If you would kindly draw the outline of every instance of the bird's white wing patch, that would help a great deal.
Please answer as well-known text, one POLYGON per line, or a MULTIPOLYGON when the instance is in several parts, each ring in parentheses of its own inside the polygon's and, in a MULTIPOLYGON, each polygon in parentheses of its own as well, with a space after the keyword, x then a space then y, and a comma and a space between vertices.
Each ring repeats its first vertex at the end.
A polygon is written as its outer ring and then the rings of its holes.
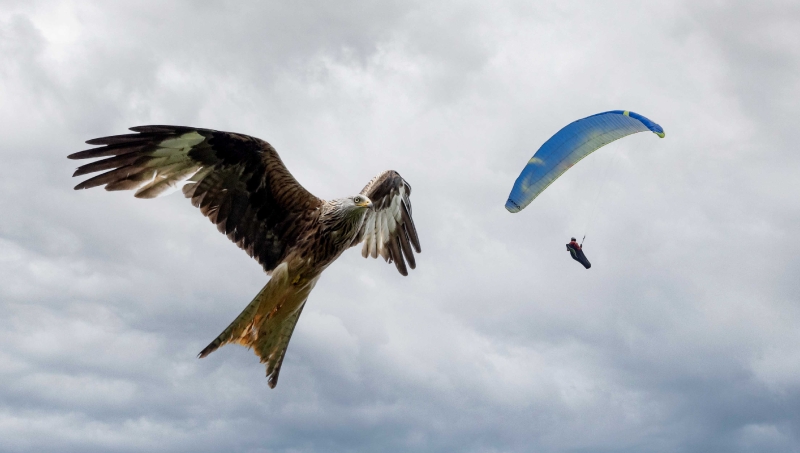
POLYGON ((401 223, 401 206, 405 193, 404 187, 401 186, 398 193, 391 197, 391 201, 381 209, 369 212, 365 220, 362 253, 363 257, 371 256, 375 258, 379 255, 388 261, 389 259, 388 244, 394 235, 398 227, 401 223))
POLYGON ((367 213, 364 221, 352 245, 363 242, 362 253, 364 257, 371 256, 375 258, 380 254, 387 262, 394 263, 398 271, 403 275, 408 275, 406 263, 413 269, 416 265, 414 251, 420 253, 419 239, 411 215, 411 205, 410 201, 411 187, 396 171, 388 170, 376 176, 362 189, 361 194, 369 197, 373 204, 373 208, 367 213))
POLYGON ((142 186, 134 193, 137 198, 153 198, 171 193, 181 188, 181 186, 201 170, 201 166, 188 155, 193 147, 203 142, 206 138, 195 131, 193 131, 174 138, 165 140, 158 144, 158 148, 152 152, 153 159, 147 162, 146 167, 153 167, 153 173, 150 179, 143 181, 142 186))

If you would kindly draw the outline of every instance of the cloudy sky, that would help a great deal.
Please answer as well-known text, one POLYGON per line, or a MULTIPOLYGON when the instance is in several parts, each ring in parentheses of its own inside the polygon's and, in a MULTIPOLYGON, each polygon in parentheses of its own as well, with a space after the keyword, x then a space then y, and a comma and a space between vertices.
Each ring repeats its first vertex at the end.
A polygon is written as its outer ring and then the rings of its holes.
POLYGON ((800 451, 800 250, 795 233, 800 220, 797 138, 800 91, 800 4, 796 1, 515 1, 159 2, 0 1, 0 452, 41 452, 785 452, 800 451), (230 243, 179 194, 146 201, 121 192, 72 191, 75 163, 64 156, 89 147, 82 142, 144 124, 191 125, 247 133, 271 142, 300 183, 322 199, 353 195, 380 170, 396 169, 408 180, 423 250, 416 270, 404 278, 391 266, 348 251, 322 275, 294 333, 276 390, 268 389, 263 367, 249 350, 231 344, 200 361, 195 355, 240 312, 267 280, 259 265, 230 243), (609 109, 633 109, 664 126, 666 139, 644 132, 614 143, 574 167, 525 210, 511 216, 503 206, 516 176, 541 143, 571 120, 609 109), (563 249, 570 235, 583 236, 592 270, 583 270, 563 249))

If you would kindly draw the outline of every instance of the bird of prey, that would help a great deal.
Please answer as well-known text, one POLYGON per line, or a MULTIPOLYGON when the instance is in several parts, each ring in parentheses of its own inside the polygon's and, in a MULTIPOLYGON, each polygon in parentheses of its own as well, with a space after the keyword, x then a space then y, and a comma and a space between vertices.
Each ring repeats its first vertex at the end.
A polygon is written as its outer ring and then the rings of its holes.
POLYGON ((411 215, 410 186, 397 172, 390 170, 377 175, 357 195, 330 200, 317 198, 298 183, 284 165, 275 149, 267 142, 247 135, 192 127, 152 125, 129 128, 135 133, 87 140, 86 144, 102 146, 68 155, 70 159, 107 158, 80 166, 73 176, 104 172, 78 184, 76 190, 104 185, 107 191, 136 189, 135 197, 153 198, 184 182, 182 192, 227 237, 261 264, 271 278, 239 316, 198 355, 201 359, 227 343, 237 343, 252 349, 265 365, 269 387, 275 387, 290 338, 308 297, 323 271, 348 248, 363 243, 362 256, 376 258, 379 254, 405 277, 408 267, 415 268, 414 251, 420 253, 420 243, 411 215))

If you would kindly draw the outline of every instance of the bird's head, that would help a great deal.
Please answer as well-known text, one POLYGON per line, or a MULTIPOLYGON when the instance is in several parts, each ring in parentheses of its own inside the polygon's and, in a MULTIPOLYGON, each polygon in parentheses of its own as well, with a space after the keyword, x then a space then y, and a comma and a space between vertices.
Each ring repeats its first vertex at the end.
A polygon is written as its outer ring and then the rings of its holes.
POLYGON ((353 196, 330 200, 324 205, 320 221, 325 224, 330 225, 335 225, 343 221, 354 222, 359 222, 363 220, 368 210, 372 209, 373 205, 370 199, 362 194, 353 196))
POLYGON ((364 195, 359 194, 348 198, 348 200, 352 202, 353 207, 357 208, 368 209, 372 209, 373 205, 372 201, 364 195))
POLYGON ((342 200, 342 212, 344 216, 352 221, 360 223, 364 219, 367 214, 367 212, 373 208, 373 203, 367 196, 360 194, 354 196, 348 197, 342 200))

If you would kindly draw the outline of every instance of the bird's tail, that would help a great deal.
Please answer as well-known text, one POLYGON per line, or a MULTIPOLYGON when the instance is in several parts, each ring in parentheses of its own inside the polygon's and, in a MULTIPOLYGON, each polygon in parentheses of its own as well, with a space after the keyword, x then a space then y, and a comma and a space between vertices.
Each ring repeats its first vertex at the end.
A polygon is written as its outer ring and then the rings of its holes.
POLYGON ((309 294, 317 282, 318 276, 308 279, 296 277, 292 280, 287 266, 284 262, 274 270, 271 279, 253 300, 227 328, 199 354, 199 358, 203 358, 225 344, 235 342, 252 349, 262 363, 265 363, 269 386, 274 388, 277 382, 284 356, 290 339, 309 294))
POLYGON ((263 318, 269 314, 281 301, 280 293, 288 285, 288 266, 283 262, 272 273, 272 277, 263 288, 248 305, 224 331, 199 353, 198 358, 203 358, 227 343, 235 342, 250 348, 256 340, 258 328, 263 318))

